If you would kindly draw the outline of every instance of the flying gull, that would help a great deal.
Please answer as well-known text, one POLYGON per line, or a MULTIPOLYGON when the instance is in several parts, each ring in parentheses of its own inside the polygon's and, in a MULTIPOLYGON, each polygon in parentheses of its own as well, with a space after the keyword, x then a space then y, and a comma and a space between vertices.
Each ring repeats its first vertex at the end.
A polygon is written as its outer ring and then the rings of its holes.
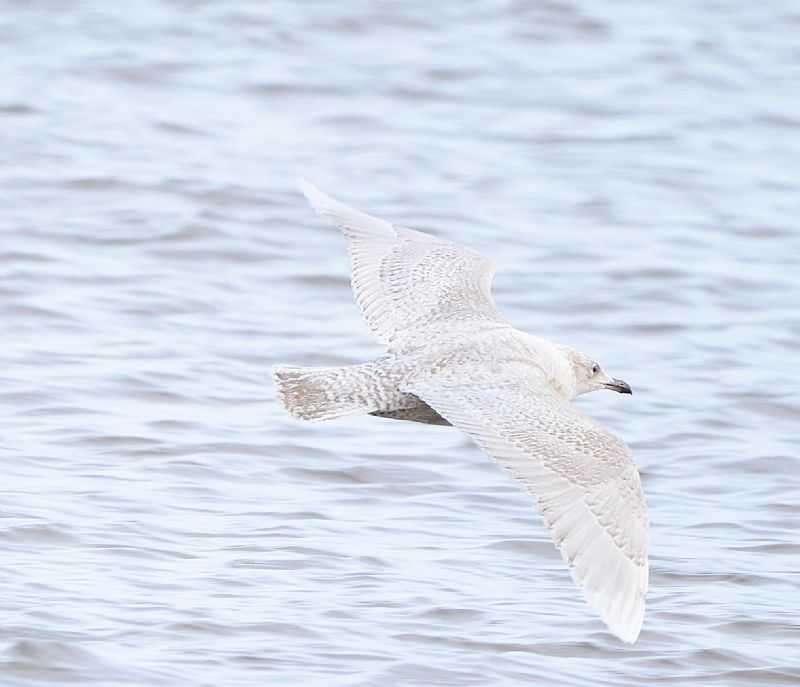
POLYGON ((608 376, 594 360, 581 352, 517 330, 507 323, 493 302, 490 289, 494 268, 490 261, 473 250, 420 231, 398 226, 340 203, 302 179, 301 189, 318 214, 334 222, 348 240, 354 294, 366 323, 388 352, 382 358, 362 364, 335 368, 274 367, 281 403, 297 419, 317 421, 362 414, 458 427, 498 462, 533 500, 584 597, 615 635, 629 644, 637 640, 643 620, 648 579, 648 512, 634 458, 627 444, 569 403, 574 396, 603 388, 630 395, 629 384, 608 376))

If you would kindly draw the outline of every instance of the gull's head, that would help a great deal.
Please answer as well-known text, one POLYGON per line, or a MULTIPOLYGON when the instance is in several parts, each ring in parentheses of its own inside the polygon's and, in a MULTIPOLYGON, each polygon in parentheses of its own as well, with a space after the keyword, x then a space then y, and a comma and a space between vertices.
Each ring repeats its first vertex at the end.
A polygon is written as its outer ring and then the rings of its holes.
POLYGON ((577 350, 564 347, 560 350, 566 355, 573 378, 573 397, 582 394, 601 389, 609 389, 619 393, 632 394, 630 386, 624 381, 611 377, 601 368, 599 364, 588 356, 577 350))

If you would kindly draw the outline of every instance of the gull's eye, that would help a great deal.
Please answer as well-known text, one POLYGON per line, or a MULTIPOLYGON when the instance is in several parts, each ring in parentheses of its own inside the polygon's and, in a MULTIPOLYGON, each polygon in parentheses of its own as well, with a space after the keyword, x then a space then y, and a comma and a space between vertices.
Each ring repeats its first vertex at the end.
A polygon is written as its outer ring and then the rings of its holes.
POLYGON ((591 369, 592 374, 597 374, 599 371, 599 367, 597 364, 593 364, 592 368, 591 369))

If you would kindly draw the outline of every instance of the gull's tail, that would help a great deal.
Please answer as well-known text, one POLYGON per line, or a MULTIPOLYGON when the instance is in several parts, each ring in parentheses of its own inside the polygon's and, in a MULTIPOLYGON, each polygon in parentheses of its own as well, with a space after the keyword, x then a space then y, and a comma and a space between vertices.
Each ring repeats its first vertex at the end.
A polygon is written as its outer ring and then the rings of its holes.
POLYGON ((278 387, 279 397, 286 410, 295 418, 310 421, 321 421, 381 410, 387 399, 386 389, 381 389, 387 384, 382 371, 383 365, 379 361, 337 368, 311 368, 284 366, 274 366, 273 376, 278 387))

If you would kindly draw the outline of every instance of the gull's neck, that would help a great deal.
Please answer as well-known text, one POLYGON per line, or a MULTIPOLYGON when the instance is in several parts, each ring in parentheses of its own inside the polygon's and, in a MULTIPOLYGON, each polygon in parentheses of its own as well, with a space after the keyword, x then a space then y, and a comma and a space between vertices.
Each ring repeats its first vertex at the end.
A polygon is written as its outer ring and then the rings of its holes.
POLYGON ((526 335, 528 346, 537 363, 545 373, 549 386, 559 395, 566 400, 570 400, 576 396, 575 381, 571 360, 566 350, 558 345, 536 336, 526 335))

